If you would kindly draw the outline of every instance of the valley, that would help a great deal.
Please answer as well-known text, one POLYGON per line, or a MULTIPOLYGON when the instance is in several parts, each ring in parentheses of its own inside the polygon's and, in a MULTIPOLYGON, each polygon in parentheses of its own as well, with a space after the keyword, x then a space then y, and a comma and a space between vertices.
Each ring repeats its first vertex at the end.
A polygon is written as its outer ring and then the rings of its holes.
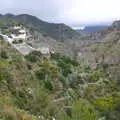
POLYGON ((114 22, 111 26, 103 30, 97 31, 90 34, 85 34, 79 33, 74 30, 68 26, 64 24, 60 24, 50 23, 42 21, 36 17, 27 14, 17 15, 10 14, 0 15, 0 120, 119 120, 120 118, 120 72, 120 22, 118 21, 114 22))

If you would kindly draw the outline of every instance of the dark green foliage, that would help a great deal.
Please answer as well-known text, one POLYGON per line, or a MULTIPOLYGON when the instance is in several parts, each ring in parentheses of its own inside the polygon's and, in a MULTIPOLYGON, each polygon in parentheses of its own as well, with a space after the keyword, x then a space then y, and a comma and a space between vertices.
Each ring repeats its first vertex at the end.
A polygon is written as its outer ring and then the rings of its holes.
POLYGON ((24 90, 19 90, 17 91, 14 93, 13 92, 13 96, 16 96, 14 100, 15 104, 18 106, 20 107, 18 108, 25 109, 26 106, 28 106, 24 104, 27 103, 27 100, 30 99, 27 94, 26 94, 24 90))
POLYGON ((35 72, 37 73, 35 73, 38 79, 41 80, 45 80, 45 75, 44 71, 39 71, 41 70, 37 71, 35 72))
POLYGON ((45 82, 44 80, 44 85, 46 89, 51 90, 53 90, 53 86, 50 80, 46 80, 45 82))
POLYGON ((6 59, 8 59, 8 55, 6 51, 2 50, 1 50, 0 54, 1 58, 6 59))
POLYGON ((28 61, 33 62, 33 63, 37 61, 37 57, 35 55, 31 54, 27 55, 25 57, 28 61))
POLYGON ((27 66, 28 69, 31 70, 32 70, 32 68, 31 64, 28 63, 27 66))
POLYGON ((62 60, 58 62, 58 66, 61 68, 61 72, 62 72, 64 76, 68 76, 68 74, 72 73, 71 69, 69 68, 71 68, 70 64, 64 63, 62 60))
POLYGON ((72 64, 74 66, 78 66, 79 64, 77 61, 67 56, 63 56, 58 53, 54 53, 56 54, 52 54, 51 57, 53 59, 57 61, 61 60, 67 64, 72 64))
POLYGON ((72 59, 69 57, 65 56, 61 56, 61 55, 57 53, 58 54, 52 54, 51 59, 55 60, 55 62, 56 60, 59 67, 60 67, 61 71, 65 77, 72 73, 71 66, 74 66, 75 67, 79 65, 79 64, 76 60, 72 59))

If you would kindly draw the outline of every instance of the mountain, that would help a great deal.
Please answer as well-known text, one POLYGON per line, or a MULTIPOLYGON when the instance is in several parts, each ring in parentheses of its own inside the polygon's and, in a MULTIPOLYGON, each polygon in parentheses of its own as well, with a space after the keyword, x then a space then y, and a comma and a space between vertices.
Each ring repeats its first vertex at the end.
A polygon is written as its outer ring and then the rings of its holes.
POLYGON ((76 30, 81 33, 81 32, 84 33, 88 34, 89 33, 100 31, 105 29, 109 26, 101 25, 97 25, 93 26, 87 26, 82 30, 76 30))
MULTIPOLYGON (((114 21, 112 25, 105 29, 100 31, 94 32, 89 36, 89 40, 90 40, 94 41, 92 42, 87 45, 85 45, 79 49, 80 53, 79 52, 81 59, 83 56, 83 59, 88 61, 91 63, 89 64, 94 64, 94 63, 98 64, 100 62, 101 64, 101 62, 107 66, 110 66, 107 68, 113 68, 119 71, 120 59, 119 55, 120 51, 120 21, 114 21)), ((114 71, 113 69, 112 73, 114 71)))
POLYGON ((84 40, 100 40, 105 37, 106 31, 107 30, 108 31, 109 26, 101 25, 97 25, 95 26, 87 26, 82 30, 76 30, 77 32, 81 34, 81 39, 84 40))
POLYGON ((86 26, 84 30, 85 32, 89 33, 98 31, 103 30, 109 26, 97 25, 99 26, 95 25, 97 26, 86 26))
MULTIPOLYGON (((52 24, 41 21, 41 24, 38 29, 37 25, 38 25, 36 17, 32 17, 28 15, 22 15, 16 16, 11 14, 1 15, 0 21, 1 33, 3 27, 4 35, 9 33, 12 28, 11 26, 19 25, 23 24, 22 28, 29 32, 26 34, 30 35, 30 39, 23 42, 33 47, 40 47, 49 46, 53 48, 54 52, 50 52, 50 55, 45 55, 41 52, 35 49, 27 55, 21 54, 16 48, 14 44, 20 45, 20 43, 8 43, 7 39, 1 36, 0 37, 0 120, 76 120, 119 120, 120 118, 120 76, 120 32, 115 28, 119 29, 119 24, 112 29, 114 30, 109 30, 109 29, 98 32, 97 31, 95 37, 99 32, 100 36, 95 38, 101 41, 95 41, 87 39, 86 41, 76 40, 69 39, 62 42, 57 41, 51 36, 46 36, 47 27, 49 26, 53 28, 52 24), (76 56, 69 55, 69 50, 73 52, 76 56), (28 21, 30 21, 28 25, 28 21), (46 27, 44 26, 49 25, 46 27)), ((26 47, 20 47, 23 51, 26 47)), ((18 32, 13 31, 18 35, 18 32)), ((21 43, 22 45, 26 44, 21 43)))
POLYGON ((109 26, 100 26, 96 27, 98 26, 93 27, 89 27, 83 30, 79 30, 79 33, 85 34, 84 35, 83 39, 93 40, 97 41, 95 40, 100 41, 106 37, 110 35, 109 34, 113 33, 111 34, 113 34, 117 32, 119 32, 120 28, 120 21, 116 21, 114 22, 109 26), (90 32, 91 31, 93 32, 90 32))
POLYGON ((16 15, 11 14, 7 14, 5 15, 1 15, 0 18, 0 23, 8 24, 12 23, 11 24, 16 22, 24 24, 24 26, 28 27, 30 29, 35 31, 35 30, 41 33, 45 36, 48 36, 53 38, 54 39, 59 40, 74 39, 80 39, 80 34, 78 33, 74 30, 68 26, 64 24, 57 24, 45 22, 34 16, 26 14, 16 15))

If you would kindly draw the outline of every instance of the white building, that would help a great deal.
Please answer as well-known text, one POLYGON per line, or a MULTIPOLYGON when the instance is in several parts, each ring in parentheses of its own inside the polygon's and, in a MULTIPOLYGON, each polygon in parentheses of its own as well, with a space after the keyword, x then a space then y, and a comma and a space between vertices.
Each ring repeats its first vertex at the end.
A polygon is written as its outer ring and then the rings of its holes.
POLYGON ((20 35, 11 34, 12 39, 17 40, 26 40, 26 34, 18 34, 20 35))
POLYGON ((20 26, 15 26, 14 25, 13 30, 15 30, 20 34, 11 34, 12 39, 17 40, 26 40, 27 34, 26 35, 26 30, 20 26))

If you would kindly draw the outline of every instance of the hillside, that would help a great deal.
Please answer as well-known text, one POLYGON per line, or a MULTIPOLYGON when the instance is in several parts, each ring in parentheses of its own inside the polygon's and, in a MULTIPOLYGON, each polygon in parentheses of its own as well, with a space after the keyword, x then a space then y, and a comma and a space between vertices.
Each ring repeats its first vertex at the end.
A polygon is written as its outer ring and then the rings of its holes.
POLYGON ((100 41, 106 37, 110 35, 109 34, 116 32, 119 32, 120 28, 120 21, 116 21, 114 22, 109 26, 95 26, 87 27, 83 30, 82 31, 80 30, 76 30, 80 33, 85 35, 82 37, 84 41, 85 40, 91 40, 100 41))
POLYGON ((52 38, 56 40, 60 40, 75 39, 80 39, 81 35, 75 31, 73 30, 68 26, 64 24, 57 24, 45 22, 34 16, 32 16, 27 14, 17 15, 7 14, 5 15, 1 15, 0 18, 0 23, 1 25, 8 24, 6 25, 13 24, 20 24, 18 23, 22 24, 30 29, 34 31, 37 31, 41 33, 42 35, 51 37, 52 38))
MULTIPOLYGON (((6 42, 4 42, 1 37, 0 44, 0 119, 5 120, 73 120, 77 119, 82 120, 97 120, 101 119, 110 120, 119 120, 120 116, 119 114, 120 98, 119 79, 115 76, 119 75, 116 71, 115 75, 113 71, 111 71, 111 74, 108 74, 108 69, 104 68, 104 64, 100 63, 96 69, 91 68, 91 66, 83 61, 79 62, 72 58, 55 53, 47 57, 36 51, 24 56, 22 55, 9 44, 6 42), (112 78, 110 75, 113 75, 112 78)), ((113 68, 110 70, 115 70, 113 68)))
MULTIPOLYGON (((24 15, 16 16, 10 14, 4 15, 6 16, 1 15, 0 22, 1 20, 0 47, 0 120, 119 120, 120 118, 120 79, 120 32, 117 30, 104 30, 100 32, 100 41, 95 41, 87 39, 85 41, 81 41, 69 39, 62 42, 52 38, 52 36, 47 36, 32 26, 28 25, 36 24, 36 19, 30 20, 31 22, 27 25, 28 16, 24 15), (22 25, 20 21, 24 21, 22 25), (32 23, 33 20, 35 23, 32 23)), ((43 24, 50 24, 42 22, 41 26, 45 26, 43 24)))
POLYGON ((84 33, 88 34, 89 33, 100 31, 105 29, 109 27, 108 26, 102 25, 92 25, 94 26, 90 25, 92 26, 87 26, 82 30, 76 30, 81 33, 81 32, 84 33))
POLYGON ((107 64, 119 64, 119 54, 120 50, 119 52, 120 44, 119 46, 120 36, 120 30, 119 32, 120 26, 120 21, 116 21, 114 22, 113 23, 113 24, 104 30, 100 31, 94 32, 93 33, 89 35, 89 39, 93 41, 94 42, 92 42, 88 44, 83 47, 79 48, 79 50, 81 54, 81 57, 83 54, 83 58, 84 58, 93 63, 97 62, 96 61, 96 59, 98 59, 97 61, 101 61, 104 56, 104 62, 106 61, 107 64))
POLYGON ((80 57, 77 57, 86 61, 89 61, 87 62, 95 67, 100 63, 105 64, 108 70, 110 67, 111 73, 111 75, 112 73, 114 77, 114 74, 116 74, 116 76, 118 76, 120 69, 119 70, 120 60, 120 35, 119 31, 113 31, 106 35, 106 37, 105 37, 98 42, 98 41, 88 44, 90 45, 85 45, 85 46, 80 48, 79 51, 78 56, 80 57), (114 73, 114 69, 115 71, 116 73, 114 73), (113 70, 111 69, 112 67, 113 69, 113 70))

